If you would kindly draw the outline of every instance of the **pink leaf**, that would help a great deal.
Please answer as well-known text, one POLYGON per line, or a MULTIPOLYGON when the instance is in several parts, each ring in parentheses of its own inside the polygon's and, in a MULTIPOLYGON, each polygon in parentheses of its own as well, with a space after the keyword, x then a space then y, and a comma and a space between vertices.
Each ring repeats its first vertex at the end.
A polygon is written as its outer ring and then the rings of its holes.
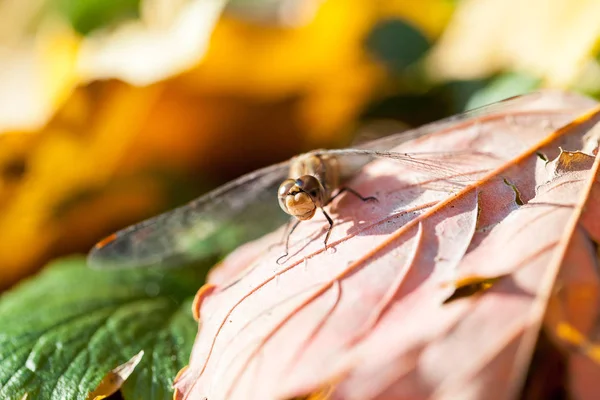
MULTIPOLYGON (((347 185, 364 195, 378 197, 377 204, 343 196, 328 209, 335 223, 329 243, 333 250, 322 249, 327 223, 322 217, 301 224, 291 238, 290 256, 283 265, 278 265, 280 231, 244 246, 229 256, 214 274, 194 305, 201 326, 188 367, 175 381, 175 399, 279 399, 308 395, 326 389, 331 399, 513 399, 522 387, 536 340, 558 275, 572 287, 590 274, 595 257, 588 244, 600 234, 598 211, 588 202, 599 197, 595 157, 578 151, 588 144, 583 137, 600 119, 600 109, 587 99, 567 94, 547 92, 518 98, 480 116, 462 120, 398 147, 401 152, 455 151, 462 155, 438 161, 455 175, 444 178, 425 169, 416 170, 387 159, 371 163, 347 185), (456 299, 451 295, 466 282, 480 282, 486 288, 456 299)), ((577 319, 560 300, 562 312, 549 327, 566 323, 588 333, 596 314, 577 319)), ((598 299, 597 283, 593 283, 592 298, 598 299)), ((573 358, 573 372, 584 368, 573 358)))

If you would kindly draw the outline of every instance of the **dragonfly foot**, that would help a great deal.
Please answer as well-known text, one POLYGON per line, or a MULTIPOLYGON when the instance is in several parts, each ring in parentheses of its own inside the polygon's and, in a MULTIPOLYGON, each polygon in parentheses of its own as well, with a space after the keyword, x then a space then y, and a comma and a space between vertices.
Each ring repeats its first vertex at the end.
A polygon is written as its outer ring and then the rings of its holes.
POLYGON ((280 261, 289 255, 288 254, 286 251, 286 253, 279 257, 276 261, 277 264, 279 265, 283 264, 280 261))

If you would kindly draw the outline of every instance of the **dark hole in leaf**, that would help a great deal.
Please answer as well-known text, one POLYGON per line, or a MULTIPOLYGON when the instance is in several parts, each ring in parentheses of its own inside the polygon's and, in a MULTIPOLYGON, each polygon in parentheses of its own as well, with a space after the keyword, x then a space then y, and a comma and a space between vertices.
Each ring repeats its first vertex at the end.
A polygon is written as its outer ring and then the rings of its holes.
POLYGON ((512 183, 505 178, 503 180, 505 184, 512 188, 515 193, 515 203, 520 206, 524 205, 524 203, 522 199, 519 191, 517 187, 512 183))
POLYGON ((540 152, 536 152, 537 157, 546 162, 548 162, 548 159, 546 155, 540 152))
POLYGON ((457 282, 455 291, 445 300, 444 300, 443 304, 447 304, 451 302, 459 299, 468 297, 485 291, 492 287, 494 284, 502 278, 502 276, 497 277, 489 278, 483 278, 477 277, 466 279, 462 281, 457 282))

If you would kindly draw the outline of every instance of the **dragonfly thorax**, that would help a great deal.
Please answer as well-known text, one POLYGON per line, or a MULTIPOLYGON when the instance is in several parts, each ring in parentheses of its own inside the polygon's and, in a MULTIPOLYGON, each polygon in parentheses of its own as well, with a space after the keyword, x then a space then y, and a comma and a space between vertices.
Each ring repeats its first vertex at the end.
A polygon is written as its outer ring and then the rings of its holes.
POLYGON ((313 176, 309 175, 304 175, 296 179, 287 179, 279 186, 278 195, 279 204, 283 211, 291 215, 300 220, 309 220, 314 216, 316 209, 323 206, 325 190, 319 180, 313 176))

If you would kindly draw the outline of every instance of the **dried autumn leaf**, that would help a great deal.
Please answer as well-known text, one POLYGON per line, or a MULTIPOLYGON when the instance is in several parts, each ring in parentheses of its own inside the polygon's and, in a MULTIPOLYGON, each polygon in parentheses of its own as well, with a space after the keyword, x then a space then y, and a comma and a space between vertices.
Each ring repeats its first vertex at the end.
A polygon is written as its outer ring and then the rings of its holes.
MULTIPOLYGON (((32 130, 41 128, 51 117, 55 111, 68 97, 76 86, 77 80, 75 73, 79 40, 62 24, 46 24, 39 28, 40 33, 33 38, 19 38, 18 45, 13 43, 14 39, 4 32, 5 25, 12 35, 21 30, 26 31, 31 21, 21 21, 18 15, 12 15, 9 2, 1 2, 0 7, 0 19, 2 26, 0 33, 0 133, 13 130, 32 130), (19 21, 24 26, 11 26, 14 24, 19 25, 19 21)), ((25 10, 12 7, 36 15, 38 4, 20 2, 25 10)))
POLYGON ((600 2, 593 0, 534 0, 524 3, 517 0, 470 0, 461 2, 447 29, 431 55, 429 66, 433 75, 443 79, 470 79, 479 78, 505 70, 514 70, 527 72, 542 78, 546 85, 553 87, 569 87, 585 69, 588 61, 592 60, 598 49, 600 34, 600 2))
POLYGON ((83 42, 78 61, 78 71, 84 81, 112 78, 120 79, 135 85, 148 85, 180 73, 199 63, 208 47, 210 35, 224 4, 223 0, 194 0, 174 2, 155 0, 141 2, 141 20, 136 20, 125 23, 112 32, 103 32, 88 38, 83 42))
MULTIPOLYGON (((597 162, 593 171, 592 181, 588 181, 588 196, 579 202, 574 216, 563 239, 561 253, 557 256, 553 266, 556 282, 553 287, 550 281, 546 283, 546 297, 550 299, 544 323, 550 336, 554 337, 568 356, 567 362, 568 378, 574 398, 583 399, 595 399, 600 389, 600 339, 599 335, 600 313, 598 306, 600 299, 600 276, 598 272, 598 259, 597 244, 600 240, 600 175, 597 162)), ((600 134, 600 126, 596 126, 594 138, 600 134)))
MULTIPOLYGON (((0 43, 15 42, 0 53, 0 59, 9 68, 0 68, 0 169, 4 172, 0 184, 0 289, 11 285, 57 255, 82 251, 114 228, 139 220, 183 199, 179 189, 196 193, 205 184, 209 185, 311 148, 330 147, 349 140, 350 132, 385 74, 366 50, 365 41, 372 29, 383 19, 402 19, 420 29, 431 39, 439 35, 453 8, 446 0, 398 1, 381 6, 360 0, 336 0, 319 3, 303 23, 293 27, 261 25, 229 15, 215 22, 223 2, 219 0, 140 0, 140 21, 126 21, 110 29, 95 30, 83 38, 62 24, 45 27, 46 15, 39 4, 11 0, 0 4, 0 43), (172 190, 171 183, 191 176, 201 183, 172 190), (141 88, 122 82, 96 80, 113 76, 137 84, 151 84, 141 88), (28 252, 13 251, 24 243, 28 244, 28 252), (169 46, 171 39, 186 36, 175 46, 169 46), (154 54, 155 62, 139 62, 154 54), (36 129, 24 135, 20 129, 36 129)), ((102 17, 115 12, 103 8, 129 9, 132 2, 62 2, 70 11, 71 23, 87 33, 92 28, 109 27, 102 17), (80 25, 95 22, 87 28, 80 25)))
POLYGON ((104 224, 110 224, 116 214, 137 213, 142 216, 155 210, 162 201, 159 180, 138 178, 132 183, 119 185, 118 178, 124 179, 141 170, 140 166, 128 167, 124 164, 131 163, 130 151, 146 122, 148 114, 153 110, 160 96, 160 88, 148 87, 137 90, 123 84, 113 83, 95 91, 82 89, 75 92, 62 109, 45 128, 34 135, 1 135, 3 148, 0 152, 0 165, 4 166, 15 161, 22 163, 12 185, 0 185, 0 264, 0 287, 4 288, 41 266, 41 261, 61 247, 76 247, 78 243, 92 242, 104 224), (26 242, 28 251, 14 251, 26 242), (93 198, 101 189, 105 189, 100 200, 93 198), (106 206, 112 203, 120 206, 106 206))
MULTIPOLYGON (((417 28, 430 38, 438 36, 444 27, 454 7, 445 0, 396 0, 392 2, 366 2, 362 0, 330 0, 316 2, 314 12, 303 24, 294 26, 258 25, 225 13, 216 25, 205 57, 198 66, 178 78, 184 86, 209 95, 218 93, 257 99, 261 101, 277 102, 283 99, 293 99, 292 110, 293 120, 298 122, 311 145, 332 141, 341 129, 352 127, 368 101, 374 97, 376 87, 385 82, 386 75, 381 67, 366 50, 366 40, 381 21, 403 21, 417 28)), ((293 2, 285 1, 285 7, 289 10, 293 2)), ((248 8, 257 8, 254 1, 248 8)))
POLYGON ((142 350, 125 363, 118 366, 108 372, 95 390, 88 395, 88 399, 93 400, 101 400, 113 394, 120 389, 122 385, 132 373, 141 360, 145 352, 142 350))
POLYGON ((378 196, 379 204, 362 203, 352 198, 343 198, 330 209, 336 222, 330 241, 335 251, 323 251, 324 219, 304 223, 293 234, 290 257, 283 266, 276 263, 282 248, 270 246, 280 237, 277 233, 241 248, 224 261, 198 293, 194 306, 201 325, 188 366, 175 381, 175 399, 277 399, 321 393, 336 399, 446 399, 513 398, 522 383, 565 244, 588 193, 597 165, 592 156, 576 151, 583 147, 583 135, 600 120, 600 110, 581 97, 550 92, 522 97, 497 106, 482 115, 441 126, 432 134, 399 147, 398 151, 474 150, 495 155, 481 165, 465 164, 449 159, 447 164, 458 173, 445 179, 408 169, 391 161, 376 161, 348 184, 363 194, 378 196), (461 282, 483 283, 486 291, 475 291, 470 296, 447 301, 461 282))

